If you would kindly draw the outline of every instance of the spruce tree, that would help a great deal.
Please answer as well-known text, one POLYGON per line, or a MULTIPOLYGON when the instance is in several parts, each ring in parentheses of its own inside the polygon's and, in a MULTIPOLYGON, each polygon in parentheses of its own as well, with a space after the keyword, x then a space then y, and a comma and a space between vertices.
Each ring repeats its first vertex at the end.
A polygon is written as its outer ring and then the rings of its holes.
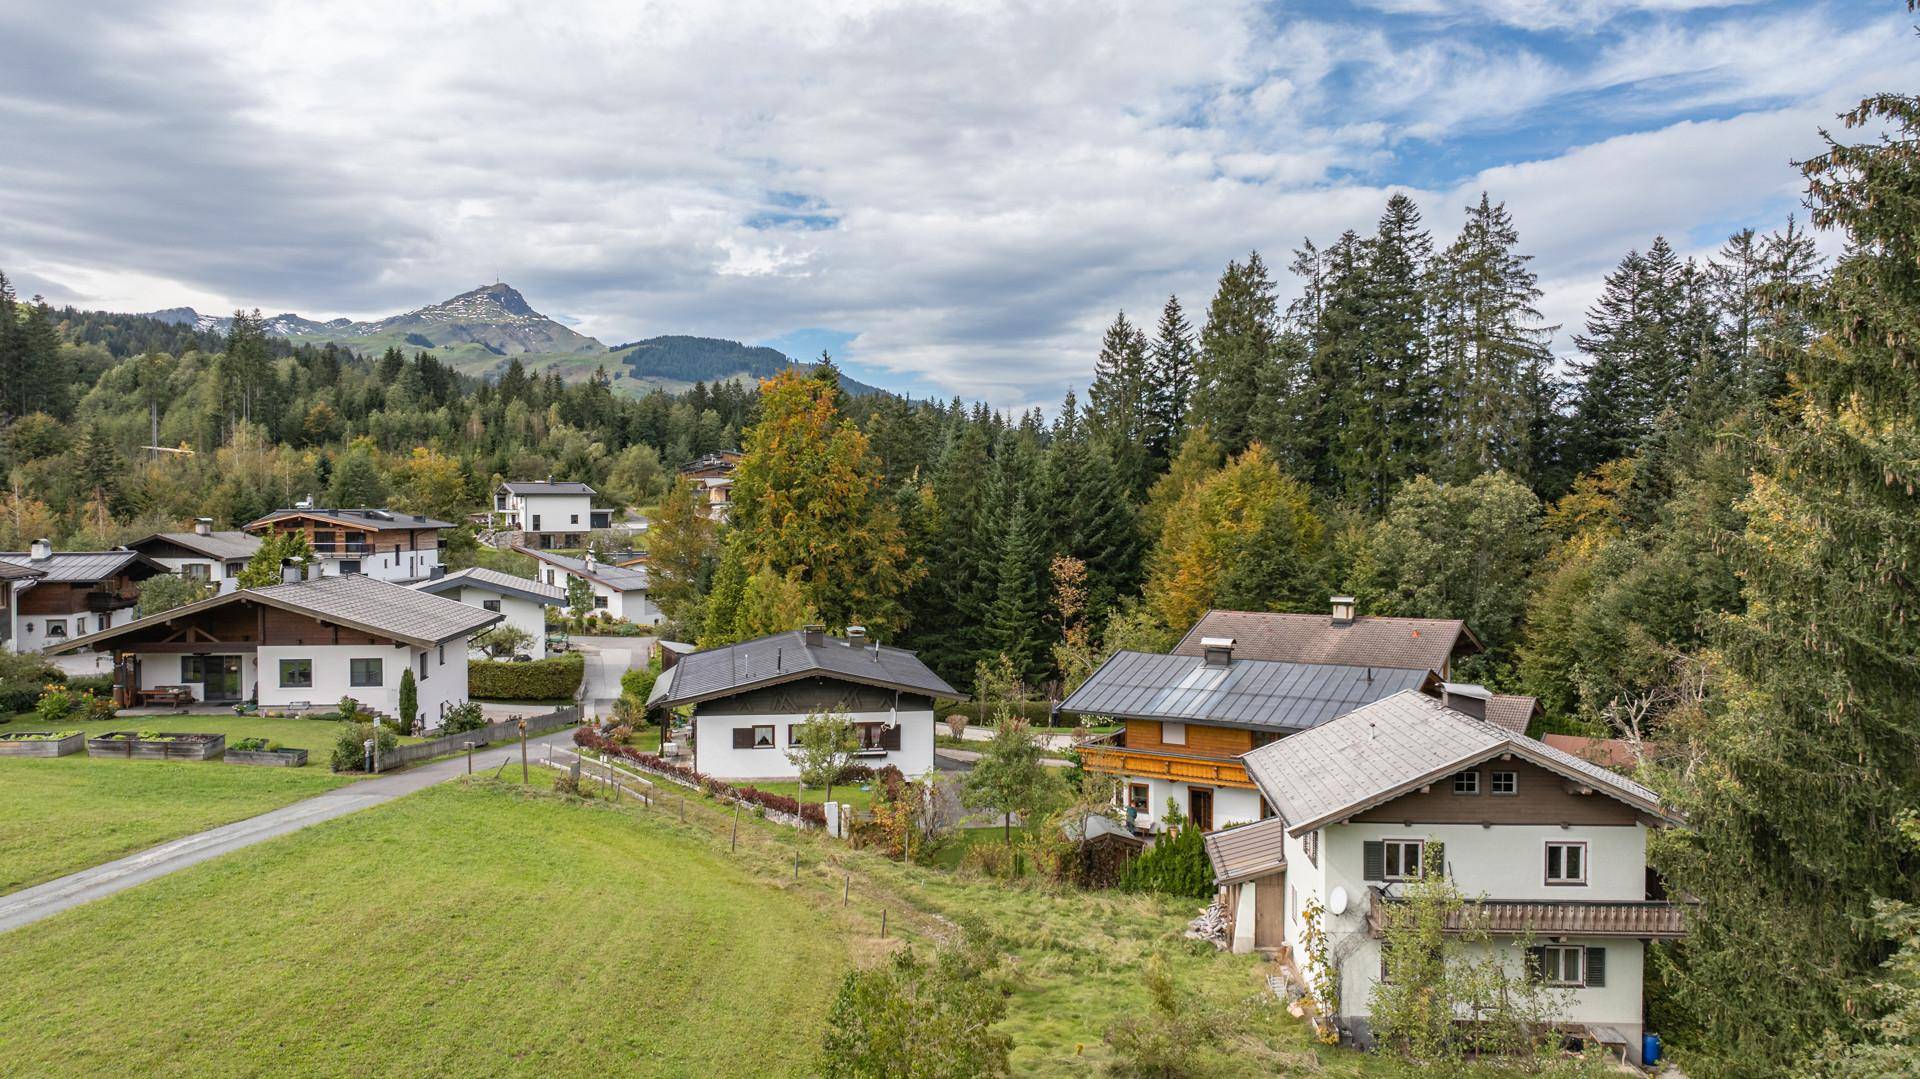
POLYGON ((1237 453, 1253 440, 1264 419, 1263 409, 1274 387, 1273 363, 1279 334, 1274 286, 1257 251, 1250 254, 1245 265, 1230 261, 1209 307, 1207 321, 1200 337, 1200 351, 1196 360, 1192 412, 1193 422, 1207 426, 1215 440, 1230 453, 1237 453))
POLYGON ((1193 385, 1196 348, 1192 328, 1185 316, 1177 297, 1170 295, 1162 311, 1153 341, 1149 344, 1146 441, 1149 475, 1157 476, 1166 470, 1182 435, 1193 385))
POLYGON ((1143 495, 1150 478, 1148 452, 1149 423, 1152 410, 1149 375, 1149 345, 1144 335, 1121 311, 1105 333, 1089 392, 1086 420, 1089 436, 1105 445, 1133 496, 1143 495))
POLYGON ((999 537, 999 559, 995 568, 993 600, 987 610, 983 636, 987 654, 1005 656, 1022 682, 1037 684, 1045 668, 1050 641, 1043 632, 1042 617, 1047 607, 1046 573, 1047 557, 1037 538, 1025 498, 1017 499, 1004 518, 999 537))

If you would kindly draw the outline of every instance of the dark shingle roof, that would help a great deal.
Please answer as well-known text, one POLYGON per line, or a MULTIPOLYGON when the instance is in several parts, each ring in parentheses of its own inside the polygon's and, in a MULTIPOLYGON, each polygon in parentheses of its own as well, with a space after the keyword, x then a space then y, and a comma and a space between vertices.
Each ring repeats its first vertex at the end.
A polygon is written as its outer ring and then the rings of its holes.
POLYGON ((1203 838, 1204 847, 1216 875, 1216 884, 1224 885, 1279 871, 1286 867, 1284 843, 1286 836, 1286 822, 1281 817, 1271 817, 1258 822, 1208 833, 1203 838))
POLYGON ((1461 620, 1364 616, 1344 625, 1334 625, 1331 615, 1213 610, 1202 616, 1175 647, 1176 654, 1201 655, 1203 638, 1232 638, 1235 657, 1272 661, 1443 670, 1453 653, 1480 651, 1480 644, 1461 620))
POLYGON ((1060 706, 1061 713, 1178 720, 1278 731, 1303 730, 1325 722, 1369 702, 1407 689, 1418 689, 1438 680, 1428 670, 1272 662, 1235 658, 1229 666, 1209 668, 1201 657, 1123 651, 1115 654, 1060 706))
POLYGON ((28 579, 36 579, 44 575, 39 571, 4 560, 4 556, 0 556, 0 581, 6 581, 28 579))
POLYGON ((819 645, 808 645, 804 631, 797 630, 685 655, 674 665, 671 691, 654 704, 672 707, 734 694, 739 691, 810 677, 844 680, 948 699, 966 699, 908 650, 874 645, 855 646, 842 639, 823 636, 819 645))
POLYGON ((55 552, 49 558, 35 561, 28 552, 0 552, 0 561, 21 568, 38 571, 43 581, 50 583, 84 583, 108 578, 135 564, 143 565, 155 571, 164 572, 164 567, 152 562, 136 551, 123 549, 103 552, 55 552))
POLYGON ((130 548, 138 550, 158 542, 168 543, 212 558, 227 560, 250 559, 264 541, 259 537, 239 530, 217 530, 204 535, 194 532, 172 532, 156 533, 129 544, 130 548))
POLYGON ((507 595, 513 595, 546 605, 563 604, 566 598, 564 589, 538 581, 483 567, 473 567, 410 585, 414 590, 436 595, 466 587, 472 587, 507 595))
POLYGON ((246 525, 249 531, 281 519, 306 517, 373 530, 447 529, 453 527, 452 523, 425 516, 387 509, 386 508, 296 508, 278 509, 246 525))
POLYGON ((512 549, 601 584, 618 591, 646 590, 649 586, 649 572, 644 566, 622 567, 596 561, 591 569, 587 568, 586 560, 517 545, 512 549))
POLYGON ((1533 717, 1539 710, 1537 698, 1530 696, 1494 694, 1487 702, 1486 713, 1489 722, 1515 733, 1525 734, 1533 717))
POLYGON ((512 481, 502 483, 501 487, 509 492, 522 495, 596 495, 596 491, 585 483, 573 481, 512 481))

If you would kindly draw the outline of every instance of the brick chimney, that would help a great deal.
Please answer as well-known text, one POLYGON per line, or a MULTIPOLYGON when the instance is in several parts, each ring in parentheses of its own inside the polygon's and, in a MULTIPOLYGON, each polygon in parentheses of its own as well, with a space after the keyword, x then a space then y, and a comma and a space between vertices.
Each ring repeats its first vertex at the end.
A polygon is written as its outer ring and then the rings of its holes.
POLYGON ((1350 596, 1335 596, 1330 599, 1331 607, 1331 622, 1333 626, 1342 627, 1351 625, 1354 621, 1355 599, 1350 596))

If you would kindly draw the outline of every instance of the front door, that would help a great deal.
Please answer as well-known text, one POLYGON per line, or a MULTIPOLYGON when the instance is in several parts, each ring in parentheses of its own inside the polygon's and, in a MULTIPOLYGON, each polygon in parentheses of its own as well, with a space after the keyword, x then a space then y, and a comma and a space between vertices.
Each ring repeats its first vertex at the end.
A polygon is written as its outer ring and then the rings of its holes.
POLYGON ((1189 788, 1189 817, 1193 825, 1203 831, 1213 830, 1213 790, 1205 788, 1189 788))
POLYGON ((208 701, 238 701, 241 697, 241 658, 237 656, 211 656, 206 658, 204 669, 204 699, 208 701))
POLYGON ((1278 948, 1284 944, 1284 925, 1286 914, 1285 872, 1259 878, 1252 882, 1255 892, 1254 925, 1254 947, 1259 948, 1278 948))

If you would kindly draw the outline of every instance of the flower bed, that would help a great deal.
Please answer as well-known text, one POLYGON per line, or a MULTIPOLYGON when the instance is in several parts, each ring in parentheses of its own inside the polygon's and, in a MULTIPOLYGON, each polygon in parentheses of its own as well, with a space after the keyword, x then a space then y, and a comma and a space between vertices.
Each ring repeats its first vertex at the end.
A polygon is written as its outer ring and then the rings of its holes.
POLYGON ((589 726, 575 731, 574 740, 580 747, 630 761, 650 771, 673 778, 720 798, 748 803, 796 818, 810 825, 824 827, 826 822, 824 807, 814 803, 802 803, 794 798, 748 786, 737 786, 703 774, 655 755, 638 751, 605 738, 589 726))
POLYGON ((59 757, 79 752, 85 742, 84 732, 76 730, 53 732, 19 732, 0 734, 0 756, 29 757, 59 757))
POLYGON ((86 739, 86 745, 89 757, 113 757, 154 760, 207 760, 221 755, 225 748, 225 734, 215 734, 138 731, 117 731, 86 739))
POLYGON ((230 764, 277 767, 303 767, 308 761, 308 750, 301 748, 288 748, 260 737, 251 737, 238 740, 227 748, 224 759, 230 764))

